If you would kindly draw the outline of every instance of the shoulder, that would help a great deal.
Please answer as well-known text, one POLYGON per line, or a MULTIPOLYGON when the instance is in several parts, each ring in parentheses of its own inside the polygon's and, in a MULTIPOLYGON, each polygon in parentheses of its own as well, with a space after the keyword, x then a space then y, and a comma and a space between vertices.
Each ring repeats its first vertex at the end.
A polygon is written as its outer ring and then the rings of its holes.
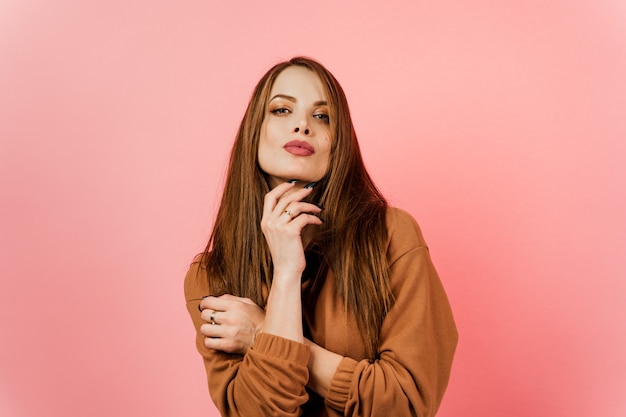
POLYGON ((412 250, 419 248, 427 248, 422 232, 417 222, 412 215, 403 209, 392 207, 388 207, 386 215, 386 219, 388 234, 388 253, 390 262, 392 262, 404 254, 412 250))
POLYGON ((208 283, 206 270, 203 266, 201 261, 202 257, 202 254, 198 254, 191 263, 184 279, 184 290, 186 301, 200 299, 204 296, 208 295, 209 293, 208 283))

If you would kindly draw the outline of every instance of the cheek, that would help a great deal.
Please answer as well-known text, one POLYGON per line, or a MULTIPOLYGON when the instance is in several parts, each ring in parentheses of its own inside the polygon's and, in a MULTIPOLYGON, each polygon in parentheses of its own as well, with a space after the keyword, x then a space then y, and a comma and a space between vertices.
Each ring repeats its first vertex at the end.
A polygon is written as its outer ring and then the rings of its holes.
POLYGON ((330 165, 331 153, 331 141, 332 140, 328 139, 324 142, 324 147, 322 151, 321 153, 320 151, 320 162, 321 164, 324 168, 324 175, 328 170, 330 165))
POLYGON ((283 131, 285 130, 280 126, 280 121, 274 120, 270 122, 266 121, 262 126, 261 131, 261 143, 264 143, 269 146, 278 144, 281 140, 284 135, 283 131))
POLYGON ((258 148, 257 155, 257 160, 262 169, 265 170, 265 166, 270 153, 268 143, 267 128, 265 124, 263 124, 260 133, 258 148))

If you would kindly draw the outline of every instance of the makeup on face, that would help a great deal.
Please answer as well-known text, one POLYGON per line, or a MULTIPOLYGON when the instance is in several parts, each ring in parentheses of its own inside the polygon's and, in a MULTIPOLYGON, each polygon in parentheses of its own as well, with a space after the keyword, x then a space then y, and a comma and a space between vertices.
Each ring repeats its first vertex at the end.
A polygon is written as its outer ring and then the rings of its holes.
POLYGON ((292 140, 284 145, 283 148, 288 152, 294 155, 301 156, 309 156, 315 154, 315 149, 308 142, 299 140, 292 140))
POLYGON ((268 176, 272 187, 296 177, 305 185, 320 180, 326 173, 330 162, 331 136, 326 93, 318 76, 308 69, 299 67, 289 67, 278 76, 272 88, 264 121, 262 127, 258 153, 259 166, 268 176))

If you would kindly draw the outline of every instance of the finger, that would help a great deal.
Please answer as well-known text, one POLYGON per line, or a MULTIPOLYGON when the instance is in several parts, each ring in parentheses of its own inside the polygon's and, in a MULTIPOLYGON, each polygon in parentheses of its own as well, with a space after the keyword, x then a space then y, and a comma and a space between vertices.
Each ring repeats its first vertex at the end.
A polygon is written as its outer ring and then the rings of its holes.
POLYGON ((284 213, 288 208, 291 209, 291 206, 296 205, 299 203, 303 203, 301 200, 303 199, 311 193, 313 189, 306 189, 304 188, 288 194, 286 193, 281 196, 277 202, 273 211, 273 213, 280 215, 284 213))
POLYGON ((203 310, 202 309, 202 313, 200 313, 200 318, 210 324, 220 324, 221 322, 219 318, 217 316, 218 314, 222 314, 223 316, 224 312, 223 311, 219 311, 208 308, 207 308, 203 310))
POLYGON ((314 214, 319 214, 322 210, 320 207, 314 204, 306 202, 294 202, 289 204, 283 212, 292 219, 298 216, 303 213, 314 214))
POLYGON ((239 297, 230 294, 226 294, 219 297, 207 297, 201 301, 200 307, 201 309, 201 317, 204 321, 221 325, 224 324, 231 324, 241 312, 244 305, 247 306, 254 306, 260 309, 257 304, 250 299, 239 297))
POLYGON ((227 311, 234 301, 236 302, 233 298, 221 296, 219 297, 209 296, 202 299, 200 303, 200 310, 203 311, 209 309, 219 311, 227 311))
POLYGON ((200 333, 206 337, 217 338, 221 338, 225 336, 226 331, 223 326, 218 325, 214 325, 207 323, 200 325, 200 333))
POLYGON ((276 187, 265 196, 264 201, 264 206, 263 215, 265 218, 269 217, 272 213, 279 216, 283 213, 285 209, 290 203, 299 201, 311 193, 312 188, 304 188, 292 191, 294 185, 290 183, 284 183, 276 187), (287 188, 282 186, 286 184, 289 186, 287 188))
POLYGON ((301 231, 305 226, 310 225, 319 225, 323 224, 323 220, 313 214, 303 213, 293 219, 289 224, 297 229, 297 230, 301 231))
POLYGON ((242 353, 240 344, 232 340, 224 338, 208 338, 207 336, 204 340, 205 347, 216 350, 221 351, 228 353, 242 353))
POLYGON ((264 198, 264 206, 263 215, 269 215, 273 210, 279 200, 287 191, 292 189, 295 187, 295 183, 291 182, 288 182, 280 184, 266 194, 264 198))
POLYGON ((257 305, 256 303, 249 298, 241 297, 236 296, 231 294, 225 294, 220 296, 223 300, 232 301, 238 302, 246 304, 257 305))

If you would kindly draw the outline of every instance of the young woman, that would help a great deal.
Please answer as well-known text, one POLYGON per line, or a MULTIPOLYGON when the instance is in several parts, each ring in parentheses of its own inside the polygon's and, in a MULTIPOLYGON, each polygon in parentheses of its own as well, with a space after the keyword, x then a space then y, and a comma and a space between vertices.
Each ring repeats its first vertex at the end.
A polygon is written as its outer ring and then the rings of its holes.
POLYGON ((232 152, 222 200, 207 249, 193 261, 185 280, 187 307, 197 331, 197 347, 204 359, 211 397, 223 416, 432 416, 437 411, 448 382, 457 334, 448 301, 417 223, 405 212, 388 206, 364 167, 344 92, 332 74, 316 61, 299 57, 276 65, 263 76, 256 87, 242 121, 232 152))

